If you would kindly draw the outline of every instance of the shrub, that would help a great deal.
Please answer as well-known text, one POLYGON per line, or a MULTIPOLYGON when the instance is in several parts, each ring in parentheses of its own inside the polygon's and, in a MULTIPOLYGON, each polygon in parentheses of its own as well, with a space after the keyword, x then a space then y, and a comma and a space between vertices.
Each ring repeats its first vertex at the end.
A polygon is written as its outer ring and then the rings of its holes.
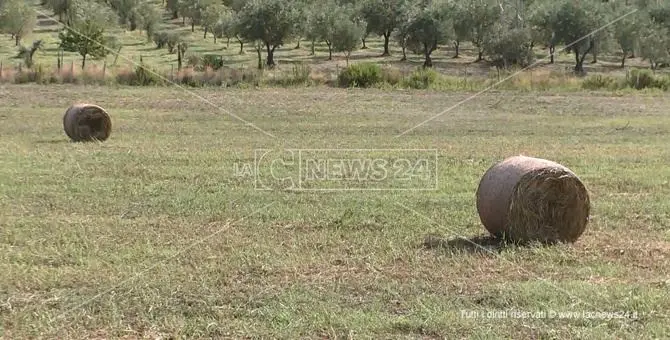
POLYGON ((433 69, 428 69, 420 68, 411 73, 408 78, 404 82, 404 86, 415 89, 426 89, 430 87, 435 83, 438 78, 439 74, 433 69))
POLYGON ((643 69, 632 69, 629 73, 627 77, 629 86, 636 89, 642 89, 647 88, 654 87, 655 79, 654 75, 651 70, 643 69))
POLYGON ((356 64, 353 64, 344 69, 338 76, 338 84, 343 87, 359 87, 363 88, 370 87, 382 81, 383 80, 381 67, 377 64, 373 63, 360 63, 356 64))
POLYGON ((23 84, 30 83, 35 81, 35 73, 31 70, 22 70, 18 72, 17 72, 14 77, 14 83, 17 84, 23 84))
POLYGON ((167 44, 168 40, 168 32, 167 32, 161 31, 163 32, 158 32, 154 34, 152 38, 158 49, 164 48, 167 44))
POLYGON ((382 70, 382 82, 393 86, 399 84, 403 79, 403 75, 399 69, 394 67, 384 67, 382 70))
POLYGON ((279 76, 272 79, 271 83, 281 86, 289 86, 302 85, 307 84, 310 80, 311 70, 310 66, 302 63, 292 65, 291 72, 279 73, 279 76))
POLYGON ((256 86, 259 86, 262 76, 262 71, 255 69, 234 69, 232 68, 222 72, 226 86, 237 86, 245 84, 256 86))
POLYGON ((120 70, 116 75, 116 81, 118 84, 136 86, 142 86, 159 85, 163 83, 163 79, 157 75, 155 71, 151 71, 142 64, 133 69, 135 71, 124 70, 120 70))
POLYGON ((582 83, 582 88, 588 90, 611 89, 616 89, 617 80, 610 76, 603 75, 597 74, 599 75, 593 75, 585 78, 582 83))
POLYGON ((10 83, 14 82, 15 78, 15 71, 11 68, 4 68, 0 63, 0 83, 10 83))
POLYGON ((181 38, 178 33, 172 32, 161 31, 153 34, 152 39, 156 45, 157 49, 161 49, 167 47, 169 53, 174 53, 175 49, 181 38))
POLYGON ((218 70, 223 67, 223 57, 219 55, 207 54, 201 57, 201 65, 205 68, 210 68, 214 70, 218 70))
POLYGON ((670 90, 670 75, 665 75, 667 76, 660 76, 656 78, 654 85, 654 87, 667 91, 670 90))
POLYGON ((186 64, 187 66, 199 71, 203 71, 204 70, 203 59, 200 55, 194 54, 192 54, 187 57, 186 64))
POLYGON ((177 72, 174 82, 179 84, 194 87, 198 87, 203 85, 198 79, 197 75, 191 67, 187 67, 182 69, 177 72))
POLYGON ((200 79, 201 86, 223 86, 225 83, 223 77, 223 72, 218 71, 213 69, 209 67, 205 67, 204 71, 199 75, 200 79))

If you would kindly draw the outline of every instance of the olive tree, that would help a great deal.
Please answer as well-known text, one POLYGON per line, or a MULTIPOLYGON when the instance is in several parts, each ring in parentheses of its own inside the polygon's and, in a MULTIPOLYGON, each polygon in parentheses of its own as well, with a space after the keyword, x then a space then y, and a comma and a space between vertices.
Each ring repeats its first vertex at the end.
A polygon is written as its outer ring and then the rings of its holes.
POLYGON ((349 65, 349 60, 351 53, 359 47, 361 38, 363 36, 365 28, 360 24, 349 18, 344 18, 343 20, 336 22, 333 31, 332 45, 335 51, 344 53, 347 66, 349 65))
POLYGON ((10 34, 14 37, 15 42, 15 46, 19 46, 21 39, 32 32, 36 24, 36 12, 32 6, 23 0, 9 0, 4 2, 0 8, 0 30, 5 33, 10 34))
POLYGON ((575 54, 575 64, 574 71, 579 74, 584 74, 583 64, 587 54, 591 52, 596 45, 597 31, 602 30, 607 22, 606 16, 603 10, 602 4, 598 2, 584 2, 576 3, 571 0, 561 0, 549 8, 549 12, 547 16, 548 20, 542 24, 546 30, 551 31, 554 37, 555 43, 563 43, 575 54))
POLYGON ((440 1, 435 1, 419 11, 413 18, 408 25, 408 47, 416 53, 424 56, 423 68, 432 67, 432 62, 431 55, 438 47, 438 45, 448 42, 453 36, 453 25, 448 21, 447 9, 444 2, 440 1))
POLYGON ((389 42, 391 35, 397 27, 402 17, 402 11, 407 8, 403 4, 408 0, 367 0, 362 7, 362 14, 367 23, 367 31, 373 33, 383 36, 384 40, 384 50, 382 55, 386 56, 390 55, 389 48, 389 42))
POLYGON ((244 5, 239 14, 240 26, 240 36, 249 41, 259 41, 265 48, 267 55, 265 64, 269 67, 275 67, 274 53, 277 47, 280 47, 290 40, 294 35, 296 12, 294 7, 295 2, 291 0, 251 0, 244 5))

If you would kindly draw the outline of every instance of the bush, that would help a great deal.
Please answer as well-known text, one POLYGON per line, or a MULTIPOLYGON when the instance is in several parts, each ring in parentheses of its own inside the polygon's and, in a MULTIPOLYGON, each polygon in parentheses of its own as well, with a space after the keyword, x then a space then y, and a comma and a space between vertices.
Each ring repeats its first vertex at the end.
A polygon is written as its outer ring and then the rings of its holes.
POLYGON ((259 86, 261 81, 262 75, 262 71, 253 68, 249 69, 234 69, 230 68, 225 72, 223 72, 224 76, 225 85, 230 86, 238 86, 244 84, 259 86))
POLYGON ((651 70, 645 69, 632 69, 627 77, 628 83, 629 86, 638 90, 646 88, 654 87, 655 83, 655 79, 654 75, 651 70))
POLYGON ((407 79, 403 82, 405 87, 408 87, 414 89, 426 89, 430 87, 435 83, 439 76, 439 74, 433 69, 428 69, 420 68, 411 73, 407 79))
POLYGON ((582 85, 583 89, 591 90, 608 89, 617 89, 617 80, 610 76, 602 75, 598 74, 598 75, 589 76, 583 80, 582 85))
POLYGON ((168 40, 168 32, 167 32, 161 31, 163 32, 158 32, 154 34, 152 38, 158 49, 164 48, 167 44, 168 40))
POLYGON ((343 87, 359 87, 364 88, 373 86, 379 83, 383 80, 381 67, 377 64, 373 63, 360 63, 347 66, 338 76, 338 84, 343 87))
POLYGON ((654 87, 667 91, 670 90, 670 75, 665 75, 667 76, 660 76, 656 78, 654 85, 654 87))
POLYGON ((194 54, 192 54, 187 57, 186 64, 188 67, 192 67, 195 70, 199 71, 203 71, 204 70, 203 59, 200 55, 194 54))
POLYGON ((134 71, 122 70, 116 73, 116 81, 118 84, 136 86, 142 86, 159 85, 163 83, 163 79, 157 75, 155 71, 151 71, 142 64, 136 67, 134 71))
POLYGON ((302 85, 306 84, 310 81, 311 69, 309 65, 301 63, 292 65, 291 71, 287 75, 286 73, 282 74, 280 72, 279 76, 272 79, 271 83, 281 86, 289 86, 302 85))
POLYGON ((395 67, 384 67, 382 70, 382 82, 394 86, 400 83, 403 79, 403 75, 399 69, 395 67))
POLYGON ((218 70, 223 67, 223 57, 219 55, 207 54, 201 58, 201 65, 205 68, 210 68, 214 70, 218 70))

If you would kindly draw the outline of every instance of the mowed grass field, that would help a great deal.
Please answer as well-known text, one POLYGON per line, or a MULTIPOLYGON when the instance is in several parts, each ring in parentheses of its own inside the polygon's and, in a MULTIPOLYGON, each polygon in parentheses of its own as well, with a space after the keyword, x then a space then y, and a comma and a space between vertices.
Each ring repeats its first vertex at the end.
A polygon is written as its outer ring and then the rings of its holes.
MULTIPOLYGON (((620 96, 602 93, 543 94, 489 91, 404 134, 409 129, 465 99, 473 93, 326 89, 196 90, 187 93, 177 88, 145 88, 11 85, 0 88, 0 336, 4 338, 423 338, 530 339, 601 338, 641 339, 662 338, 670 334, 670 111, 670 97, 645 94, 620 96), (574 245, 478 248, 463 240, 486 236, 474 205, 478 181, 490 165, 517 154, 553 159, 573 169, 588 187, 592 203, 591 221, 582 237, 574 245), (335 190, 323 191, 288 190, 298 164, 287 149, 337 149, 353 159, 344 149, 363 149, 361 159, 384 159, 399 154, 407 156, 437 155, 436 186, 424 191, 335 190), (67 106, 83 100, 104 106, 113 118, 112 136, 103 143, 70 143, 63 131, 62 118, 67 106), (271 150, 262 172, 270 190, 259 190, 251 169, 259 149, 271 150), (607 318, 597 313, 628 313, 629 318, 607 318), (434 149, 415 153, 393 149, 434 149)), ((309 188, 336 189, 344 184, 315 181, 309 188)), ((392 181, 385 184, 419 188, 421 183, 392 181)), ((358 185, 370 190, 379 185, 371 180, 358 185)))

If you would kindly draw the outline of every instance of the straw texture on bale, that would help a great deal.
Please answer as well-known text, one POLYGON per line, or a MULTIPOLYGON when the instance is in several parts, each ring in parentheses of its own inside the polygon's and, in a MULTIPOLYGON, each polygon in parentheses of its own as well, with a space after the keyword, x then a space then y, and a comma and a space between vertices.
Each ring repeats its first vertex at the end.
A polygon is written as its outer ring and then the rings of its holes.
POLYGON ((486 229, 494 236, 522 243, 537 241, 544 243, 564 242, 569 243, 576 241, 585 230, 590 212, 590 198, 584 185, 574 173, 563 165, 544 159, 522 156, 515 156, 506 159, 490 168, 481 179, 477 192, 477 209, 481 220, 486 229))
POLYGON ((69 107, 63 118, 64 129, 68 137, 74 141, 94 141, 92 140, 104 141, 108 138, 111 132, 112 125, 110 117, 108 113, 99 106, 91 104, 76 104, 69 107))

